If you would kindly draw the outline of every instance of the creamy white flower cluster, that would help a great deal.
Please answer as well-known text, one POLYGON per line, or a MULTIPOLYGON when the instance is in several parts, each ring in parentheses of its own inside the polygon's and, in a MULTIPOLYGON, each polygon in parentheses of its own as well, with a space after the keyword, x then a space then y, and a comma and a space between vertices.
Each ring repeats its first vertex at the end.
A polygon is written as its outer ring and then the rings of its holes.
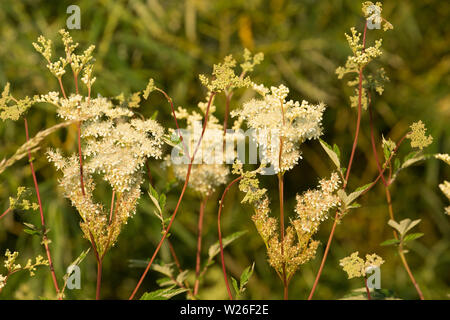
POLYGON ((297 195, 296 199, 297 201, 297 205, 295 210, 299 218, 299 223, 298 225, 302 231, 309 233, 316 233, 321 222, 328 218, 328 211, 332 208, 337 207, 340 203, 340 198, 334 193, 339 187, 341 182, 338 174, 334 172, 329 179, 322 179, 319 183, 318 189, 308 190, 301 195, 297 195))
MULTIPOLYGON (((214 115, 216 108, 212 102, 209 112, 207 126, 194 160, 192 167, 188 186, 204 197, 215 191, 218 186, 226 183, 229 173, 229 169, 223 162, 223 126, 214 115), (215 159, 218 155, 222 159, 215 159)), ((183 163, 175 163, 169 155, 166 159, 165 165, 172 167, 174 174, 178 180, 184 181, 186 177, 189 162, 198 144, 202 129, 202 125, 201 121, 205 115, 207 106, 207 102, 200 102, 198 105, 200 113, 194 111, 190 113, 184 108, 179 107, 176 113, 177 119, 185 119, 187 124, 183 134, 184 145, 180 143, 176 147, 183 154, 185 145, 189 149, 186 151, 190 153, 183 163)), ((172 135, 176 135, 172 129, 172 135)), ((209 100, 209 94, 206 99, 209 100)))
POLYGON ((151 119, 147 120, 133 119, 128 122, 111 119, 100 122, 93 121, 84 123, 82 131, 82 136, 86 142, 84 150, 84 155, 87 160, 86 167, 92 173, 100 173, 110 184, 116 192, 130 191, 135 184, 141 179, 139 177, 141 169, 144 165, 147 158, 161 158, 161 153, 162 137, 164 133, 164 129, 156 121, 151 119))
POLYGON ((304 101, 300 104, 298 101, 286 100, 289 90, 286 86, 272 87, 270 90, 260 85, 255 85, 254 89, 262 95, 264 99, 253 99, 243 105, 241 109, 232 112, 232 117, 238 117, 238 121, 245 122, 248 127, 256 130, 256 139, 258 144, 261 149, 265 162, 274 166, 275 172, 284 172, 293 168, 301 157, 300 145, 306 140, 317 139, 322 133, 322 128, 321 124, 325 105, 321 103, 314 105, 304 101))

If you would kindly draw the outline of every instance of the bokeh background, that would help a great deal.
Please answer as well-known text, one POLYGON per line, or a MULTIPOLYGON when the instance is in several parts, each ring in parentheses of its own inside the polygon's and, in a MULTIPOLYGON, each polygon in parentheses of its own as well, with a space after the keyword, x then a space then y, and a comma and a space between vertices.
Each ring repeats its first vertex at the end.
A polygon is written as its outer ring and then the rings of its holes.
MULTIPOLYGON (((343 64, 350 53, 344 35, 353 25, 362 30, 363 22, 360 1, 214 0, 127 0, 71 1, 1 0, 0 6, 0 87, 10 81, 14 96, 21 97, 58 90, 57 83, 47 70, 41 57, 33 50, 32 43, 41 34, 50 39, 61 49, 57 31, 65 27, 67 6, 75 3, 81 7, 81 29, 70 32, 82 49, 95 43, 95 75, 94 95, 110 96, 142 90, 150 77, 170 94, 177 105, 192 109, 206 94, 198 81, 198 73, 210 73, 212 65, 229 53, 240 59, 244 48, 265 53, 265 61, 253 72, 253 79, 268 86, 282 83, 291 88, 291 98, 298 100, 323 101, 328 105, 324 120, 325 140, 339 145, 346 160, 350 153, 357 112, 349 107, 349 95, 353 93, 346 83, 348 79, 338 80, 335 74, 336 67, 343 64)), ((391 32, 369 31, 368 42, 383 36, 383 54, 373 67, 384 67, 391 80, 386 86, 384 94, 374 99, 375 120, 379 133, 395 140, 402 136, 412 122, 422 119, 435 139, 427 152, 450 152, 450 49, 450 2, 436 0, 420 1, 384 1, 383 14, 396 28, 391 32)), ((393 204, 397 219, 423 219, 416 231, 425 233, 424 237, 411 243, 407 257, 426 298, 448 299, 450 291, 450 219, 443 214, 447 202, 437 185, 449 177, 450 169, 436 160, 429 160, 401 173, 392 189, 393 204)), ((338 226, 330 254, 315 296, 319 299, 339 299, 363 284, 357 279, 347 280, 338 260, 356 250, 363 254, 376 252, 387 261, 382 268, 382 287, 391 290, 400 298, 416 299, 417 295, 393 247, 380 247, 381 242, 392 237, 383 187, 379 185, 361 200, 362 208, 355 210, 338 226)), ((75 152, 76 128, 68 128, 48 137, 35 159, 57 276, 61 279, 67 267, 89 244, 82 236, 77 213, 62 196, 57 184, 58 175, 43 155, 48 146, 61 148, 66 152, 75 152)), ((236 277, 255 260, 256 266, 245 297, 252 299, 279 299, 283 296, 281 283, 267 262, 265 248, 251 221, 252 209, 239 203, 242 196, 236 188, 231 188, 223 214, 223 231, 227 234, 246 229, 247 234, 226 249, 226 258, 230 274, 236 277)), ((145 191, 136 215, 123 230, 118 242, 104 261, 102 297, 109 299, 128 297, 143 269, 130 267, 129 259, 146 259, 151 256, 161 236, 159 220, 151 213, 154 209, 145 191)), ((315 186, 319 178, 329 176, 331 164, 317 141, 304 144, 302 162, 286 175, 286 213, 294 215, 295 194, 315 186)), ((19 251, 22 264, 28 258, 45 253, 39 239, 23 232, 23 221, 39 225, 39 213, 16 211, 0 221, 0 253, 8 248, 19 251)), ((195 264, 196 234, 199 200, 195 194, 187 193, 174 226, 171 238, 184 268, 193 270, 195 264)), ((41 268, 33 279, 25 271, 11 277, 0 298, 54 298, 54 292, 48 268, 41 268)), ((368 114, 364 112, 360 139, 349 187, 353 189, 370 181, 378 174, 370 146, 368 114)), ((290 285, 290 298, 305 299, 312 285, 332 223, 331 219, 324 223, 316 237, 322 244, 315 259, 302 267, 290 285)), ((0 175, 0 211, 7 209, 9 196, 21 185, 33 187, 30 171, 25 158, 0 175)), ((10 156, 25 140, 23 122, 0 122, 0 158, 10 156)), ((88 299, 95 297, 96 264, 91 252, 81 265, 82 290, 67 290, 67 298, 88 299)), ((220 267, 217 263, 209 269, 199 294, 206 299, 227 298, 220 267)), ((51 106, 39 104, 28 113, 31 135, 60 121, 51 106)), ((222 188, 207 203, 204 232, 204 260, 207 248, 217 240, 217 207, 222 188)), ((141 107, 140 113, 150 117, 157 109, 159 120, 167 127, 173 126, 166 100, 155 94, 141 107)), ((160 161, 151 161, 157 191, 161 191, 175 179, 171 173, 160 169, 160 161)), ((276 177, 265 177, 262 182, 269 190, 274 204, 272 214, 278 217, 276 177)), ((168 192, 167 215, 172 212, 181 188, 180 182, 168 192)), ((157 288, 156 281, 160 276, 151 271, 142 287, 147 291, 157 288)), ((239 90, 231 102, 235 109, 251 93, 239 90)), ((159 256, 160 261, 170 262, 169 250, 165 245, 159 256)), ((111 191, 105 188, 97 194, 108 205, 111 191)), ((224 99, 219 96, 217 116, 223 119, 224 99)), ((72 82, 67 80, 65 89, 72 90, 72 82)))

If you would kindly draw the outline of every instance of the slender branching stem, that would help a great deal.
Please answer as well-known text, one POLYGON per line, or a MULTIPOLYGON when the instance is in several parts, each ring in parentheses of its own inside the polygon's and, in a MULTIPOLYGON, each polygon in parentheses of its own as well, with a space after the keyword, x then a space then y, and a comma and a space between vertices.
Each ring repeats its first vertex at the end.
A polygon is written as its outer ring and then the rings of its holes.
POLYGON ((97 275, 96 292, 96 300, 100 300, 101 281, 102 279, 102 267, 103 261, 102 259, 98 259, 97 262, 97 275))
MULTIPOLYGON (((363 71, 363 67, 359 71, 358 96, 358 111, 355 135, 352 148, 351 154, 347 168, 346 175, 343 187, 345 189, 348 183, 349 178, 355 153, 359 135, 361 119, 362 107, 362 91, 363 71)), ((309 295, 308 300, 311 300, 313 296, 315 291, 328 255, 328 250, 325 250, 321 263, 320 267, 315 279, 314 284, 309 295)), ((338 220, 338 212, 337 212, 327 244, 327 248, 329 248, 333 239, 334 233, 338 220)), ((367 20, 364 27, 363 41, 362 46, 362 50, 364 53, 366 42, 367 20)))
POLYGON ((0 216, 0 220, 1 219, 5 216, 7 216, 5 215, 12 211, 10 207, 4 211, 0 216))
MULTIPOLYGON (((371 138, 373 154, 376 161, 378 170, 381 176, 384 185, 389 215, 390 219, 395 221, 395 218, 392 204, 392 200, 389 188, 392 182, 389 177, 388 181, 384 178, 384 174, 382 170, 377 151, 375 141, 375 137, 374 130, 372 109, 369 104, 370 123, 371 131, 371 138)), ((403 248, 403 244, 400 242, 398 249, 398 253, 405 269, 419 296, 421 300, 425 300, 423 294, 410 269, 405 256, 403 248)), ((393 230, 393 233, 396 240, 399 240, 399 236, 396 230, 393 230)), ((391 163, 390 159, 388 159, 389 168, 391 168, 390 162, 391 163)))
POLYGON ((322 260, 317 274, 312 288, 307 300, 311 300, 313 296, 317 286, 326 261, 326 258, 328 254, 331 244, 335 231, 339 217, 339 213, 337 210, 335 216, 333 225, 330 233, 322 260))
MULTIPOLYGON (((45 248, 46 253, 49 264, 49 266, 51 273, 53 282, 58 298, 61 299, 63 298, 59 295, 60 291, 57 280, 49 248, 49 241, 46 234, 46 228, 44 216, 42 203, 40 195, 39 188, 34 167, 30 150, 27 150, 29 161, 29 163, 33 179, 38 202, 40 215, 41 219, 42 233, 43 240, 42 242, 45 248)), ((24 120, 26 135, 26 141, 29 142, 29 134, 27 118, 25 116, 24 120)))
POLYGON ((243 176, 240 176, 233 180, 225 189, 222 195, 221 199, 219 203, 218 216, 218 234, 220 250, 222 269, 225 282, 228 294, 230 300, 233 300, 233 298, 228 280, 224 258, 223 241, 221 229, 221 215, 224 204, 225 197, 229 190, 232 186, 243 178, 243 176))
POLYGON ((200 275, 201 259, 202 237, 203 223, 204 217, 204 213, 208 197, 207 195, 201 202, 200 205, 199 215, 198 222, 198 231, 197 244, 196 265, 195 271, 196 277, 194 287, 194 295, 198 294, 200 278, 199 275, 200 275))
POLYGON ((61 91, 64 98, 64 99, 68 99, 67 98, 64 87, 62 81, 61 77, 59 77, 58 80, 60 88, 61 91))
MULTIPOLYGON (((211 93, 207 106, 205 114, 203 126, 201 134, 195 149, 190 159, 185 179, 185 181, 176 206, 167 227, 148 264, 145 270, 133 291, 129 298, 131 300, 133 299, 137 292, 150 269, 163 243, 166 238, 171 227, 173 223, 179 208, 187 187, 189 180, 193 163, 198 150, 204 135, 206 128, 208 120, 210 108, 214 97, 216 93, 211 93)), ((178 125, 174 110, 172 101, 164 91, 157 89, 159 91, 163 93, 168 99, 172 109, 174 118, 178 129, 178 125)), ((185 144, 180 131, 178 130, 181 140, 187 151, 187 148, 185 144)))
POLYGON ((401 243, 398 247, 398 251, 399 255, 411 281, 413 284, 421 300, 425 300, 425 299, 421 290, 411 271, 406 259, 404 252, 403 246, 401 243))
POLYGON ((370 290, 367 283, 367 277, 364 277, 364 281, 367 295, 368 300, 371 300, 371 297, 370 290))

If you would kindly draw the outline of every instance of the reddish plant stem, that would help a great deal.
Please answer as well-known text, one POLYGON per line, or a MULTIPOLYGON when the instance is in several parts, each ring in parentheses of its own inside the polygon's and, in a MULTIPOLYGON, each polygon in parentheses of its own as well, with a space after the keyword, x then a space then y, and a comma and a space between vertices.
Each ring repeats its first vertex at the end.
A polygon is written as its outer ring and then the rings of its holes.
MULTIPOLYGON (((363 68, 361 67, 359 71, 358 94, 358 111, 356 129, 351 154, 347 168, 346 177, 344 183, 344 189, 345 189, 348 182, 353 160, 355 153, 359 135, 360 126, 362 110, 362 90, 363 72, 363 68)), ((365 50, 366 41, 367 25, 367 20, 364 27, 363 41, 362 46, 362 52, 366 51, 365 50)))
POLYGON ((399 255, 406 270, 410 278, 410 279, 414 286, 421 300, 425 300, 425 299, 421 290, 411 271, 404 254, 403 246, 401 243, 398 248, 399 255))
POLYGON ((198 233, 197 244, 196 265, 196 277, 194 286, 194 290, 193 294, 196 295, 198 294, 199 284, 200 279, 199 276, 200 275, 201 259, 202 236, 203 224, 205 207, 207 202, 208 196, 206 196, 201 202, 200 206, 198 224, 198 233))
MULTIPOLYGON (((374 131, 372 110, 369 104, 371 135, 373 154, 375 158, 379 172, 383 181, 388 206, 389 216, 391 220, 395 220, 393 209, 391 196, 389 188, 390 184, 392 183, 390 179, 387 182, 384 177, 384 172, 381 170, 381 166, 379 161, 378 154, 376 149, 374 131)), ((410 269, 403 251, 403 246, 401 243, 398 247, 398 252, 405 269, 419 296, 421 300, 424 300, 424 296, 419 286, 410 269)), ((395 229, 393 232, 395 239, 399 240, 399 236, 395 229)), ((391 156, 386 163, 389 163, 389 168, 391 168, 391 156)), ((392 152, 393 155, 396 152, 392 152)))
POLYGON ((364 278, 364 279, 366 291, 368 300, 371 300, 371 296, 370 291, 367 284, 367 277, 364 278))
POLYGON ((64 98, 64 99, 68 99, 67 98, 64 88, 61 78, 58 78, 59 86, 60 84, 60 89, 64 98))
POLYGON ((98 259, 100 260, 97 260, 97 276, 96 293, 96 300, 100 300, 101 281, 102 279, 102 259, 98 259))
MULTIPOLYGON (((169 103, 171 108, 172 115, 174 119, 175 123, 179 136, 180 139, 183 144, 184 150, 186 155, 189 155, 189 152, 182 135, 181 134, 180 129, 176 115, 172 99, 170 98, 166 92, 161 89, 157 88, 155 90, 163 94, 169 103)), ((212 99, 215 94, 212 94, 212 97, 210 97, 210 101, 212 102, 212 99)), ((209 109, 207 111, 209 114, 209 109)))
POLYGON ((333 225, 327 243, 323 258, 322 259, 320 267, 316 277, 311 291, 309 295, 308 300, 311 300, 318 284, 319 279, 325 264, 326 260, 331 244, 339 217, 339 213, 337 210, 335 216, 333 225))
MULTIPOLYGON (((140 287, 145 277, 150 269, 152 264, 162 245, 172 225, 177 213, 186 190, 189 180, 193 163, 197 152, 202 141, 207 124, 209 115, 209 112, 215 93, 212 93, 209 99, 205 114, 203 126, 201 134, 195 149, 189 163, 186 176, 184 185, 180 195, 176 206, 165 232, 153 254, 144 272, 128 300, 132 300, 140 287)), ((172 108, 173 114, 177 128, 179 128, 177 122, 175 114, 173 107, 172 100, 166 95, 164 91, 157 89, 160 91, 167 97, 170 103, 172 108)), ((186 147, 182 138, 180 131, 178 131, 180 136, 181 142, 182 140, 185 147, 186 147)))
MULTIPOLYGON (((385 172, 386 168, 385 166, 380 173, 379 172, 377 177, 372 183, 361 195, 363 195, 373 188, 380 179, 383 173, 385 172)), ((397 143, 396 147, 392 153, 391 154, 387 162, 390 162, 392 158, 397 151, 404 140, 409 133, 408 131, 397 143)))
MULTIPOLYGON (((35 172, 31 154, 29 148, 27 151, 28 155, 29 163, 34 183, 36 193, 38 202, 40 215, 41 219, 41 223, 43 235, 43 244, 45 248, 50 270, 51 272, 53 283, 59 300, 63 299, 59 295, 60 292, 52 260, 48 244, 49 242, 46 233, 46 228, 41 198, 40 195, 39 188, 35 172)), ((29 142, 29 135, 27 118, 24 118, 25 129, 26 133, 26 141, 29 142)))
POLYGON ((100 256, 98 252, 95 240, 90 230, 89 232, 90 240, 94 253, 97 263, 97 273, 96 292, 96 300, 100 300, 101 278, 102 274, 102 261, 103 257, 100 257, 100 256))
POLYGON ((0 219, 1 219, 7 214, 11 211, 12 211, 10 207, 5 211, 5 212, 0 215, 0 219))
MULTIPOLYGON (((362 92, 363 68, 361 68, 359 72, 358 95, 358 111, 356 129, 351 154, 347 168, 345 180, 343 185, 343 189, 345 189, 347 185, 355 153, 359 135, 361 118, 362 108, 362 92)), ((324 264, 325 264, 330 246, 333 238, 335 229, 338 221, 338 212, 336 212, 336 218, 333 224, 331 233, 327 243, 327 248, 324 253, 321 263, 321 265, 315 279, 314 284, 307 300, 311 300, 313 296, 315 291, 323 269, 324 264)), ((364 53, 366 42, 367 20, 364 27, 363 41, 362 46, 363 44, 362 50, 364 53)))
POLYGON ((223 193, 219 204, 218 215, 218 234, 220 250, 222 269, 225 282, 228 294, 230 300, 233 300, 233 298, 228 280, 224 258, 223 242, 221 228, 221 215, 224 204, 224 202, 226 195, 231 187, 236 183, 244 177, 240 176, 232 181, 225 189, 223 193))

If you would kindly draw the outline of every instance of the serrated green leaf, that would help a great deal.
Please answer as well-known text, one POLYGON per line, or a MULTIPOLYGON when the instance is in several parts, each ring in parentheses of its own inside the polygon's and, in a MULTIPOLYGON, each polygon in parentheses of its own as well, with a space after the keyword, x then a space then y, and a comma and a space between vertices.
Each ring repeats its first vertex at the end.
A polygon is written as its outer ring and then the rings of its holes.
POLYGON ((380 245, 383 246, 387 246, 397 244, 401 243, 400 242, 400 241, 396 239, 390 239, 388 240, 387 240, 381 243, 380 245))
POLYGON ((340 159, 340 155, 341 155, 339 147, 338 148, 337 144, 334 144, 333 146, 333 150, 336 154, 338 158, 339 159, 340 159))
POLYGON ((255 265, 255 263, 251 264, 253 265, 247 267, 243 272, 241 275, 240 280, 240 289, 242 293, 245 289, 245 285, 246 286, 249 280, 253 273, 255 265))
POLYGON ((236 295, 239 295, 240 293, 239 287, 237 281, 234 277, 231 277, 232 286, 234 290, 236 295))
POLYGON ((162 277, 164 278, 157 279, 156 282, 160 287, 165 287, 170 286, 174 287, 173 286, 177 284, 171 279, 167 277, 162 277))
MULTIPOLYGON (((224 238, 223 239, 223 248, 227 247, 228 245, 239 238, 244 235, 248 231, 238 231, 240 232, 236 232, 231 235, 224 238)), ((213 259, 216 255, 220 253, 220 246, 219 241, 218 241, 209 247, 208 254, 210 259, 213 259)))
MULTIPOLYGON (((79 265, 85 258, 89 252, 90 250, 90 248, 89 248, 81 252, 81 254, 69 265, 71 266, 75 265, 79 265)), ((67 273, 63 276, 64 282, 65 283, 66 283, 70 275, 71 274, 67 273)))
POLYGON ((174 264, 167 264, 161 265, 157 264, 153 264, 152 267, 153 270, 158 272, 162 274, 171 278, 173 278, 173 270, 172 265, 174 264))
POLYGON ((425 234, 423 233, 412 233, 414 234, 410 234, 406 235, 403 239, 403 243, 404 242, 412 241, 421 237, 425 234))
POLYGON ((372 184, 373 183, 370 183, 356 189, 355 191, 348 195, 346 204, 347 206, 349 205, 368 189, 372 184))
POLYGON ((175 289, 172 287, 170 288, 165 288, 146 293, 144 293, 140 299, 141 300, 167 300, 177 295, 187 291, 187 289, 183 288, 179 288, 175 289))
POLYGON ((176 281, 179 283, 183 283, 187 278, 189 271, 190 270, 184 270, 184 271, 178 274, 176 278, 176 281))
POLYGON ((162 193, 159 198, 159 204, 162 211, 164 211, 166 203, 166 195, 163 193, 162 193))
POLYGON ((338 154, 335 152, 331 146, 321 139, 319 139, 319 141, 321 145, 327 154, 338 169, 340 169, 340 162, 338 154))

